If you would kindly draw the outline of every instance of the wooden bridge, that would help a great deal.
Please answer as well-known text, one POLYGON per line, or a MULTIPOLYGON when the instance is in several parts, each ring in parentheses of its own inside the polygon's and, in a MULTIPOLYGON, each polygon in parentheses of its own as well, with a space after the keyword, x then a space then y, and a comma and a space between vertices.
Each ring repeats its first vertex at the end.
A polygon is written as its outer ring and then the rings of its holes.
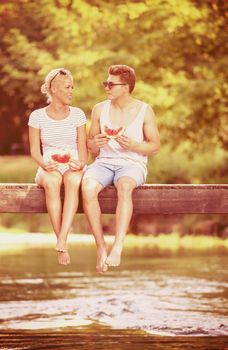
MULTIPOLYGON (((202 184, 198 185, 186 184, 146 184, 134 190, 133 194, 134 214, 191 214, 198 213, 202 214, 209 213, 216 213, 223 214, 228 213, 228 184, 202 184)), ((0 183, 0 213, 47 213, 45 201, 44 190, 35 184, 21 183, 0 183)), ((103 213, 114 213, 116 208, 117 200, 116 191, 113 186, 109 186, 100 193, 99 198, 101 208, 103 213)), ((83 214, 82 200, 80 200, 78 212, 83 214)), ((64 196, 64 191, 62 191, 62 199, 64 196)))

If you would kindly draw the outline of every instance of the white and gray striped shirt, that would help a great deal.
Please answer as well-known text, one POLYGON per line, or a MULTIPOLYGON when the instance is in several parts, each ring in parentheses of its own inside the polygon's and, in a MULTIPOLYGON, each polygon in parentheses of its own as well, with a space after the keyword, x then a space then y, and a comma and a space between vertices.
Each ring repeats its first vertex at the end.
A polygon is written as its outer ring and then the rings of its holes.
POLYGON ((72 151, 75 159, 78 159, 77 142, 77 128, 85 124, 86 124, 86 117, 84 113, 80 108, 74 107, 70 107, 70 111, 69 115, 65 118, 61 120, 56 120, 48 116, 45 108, 35 110, 31 113, 29 118, 28 125, 32 127, 40 130, 40 136, 42 148, 42 151, 44 159, 47 158, 56 151, 72 151))

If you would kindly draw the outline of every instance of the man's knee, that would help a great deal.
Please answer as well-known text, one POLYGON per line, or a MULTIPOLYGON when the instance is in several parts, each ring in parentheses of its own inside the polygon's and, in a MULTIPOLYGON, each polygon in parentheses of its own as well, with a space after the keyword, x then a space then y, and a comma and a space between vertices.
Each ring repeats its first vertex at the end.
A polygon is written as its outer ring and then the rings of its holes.
POLYGON ((87 178, 82 180, 82 190, 83 198, 85 199, 89 199, 94 198, 95 195, 96 197, 102 188, 102 186, 95 180, 91 178, 87 178))
POLYGON ((136 182, 135 184, 134 180, 129 179, 120 179, 117 183, 116 185, 118 196, 131 196, 132 192, 136 186, 136 182))

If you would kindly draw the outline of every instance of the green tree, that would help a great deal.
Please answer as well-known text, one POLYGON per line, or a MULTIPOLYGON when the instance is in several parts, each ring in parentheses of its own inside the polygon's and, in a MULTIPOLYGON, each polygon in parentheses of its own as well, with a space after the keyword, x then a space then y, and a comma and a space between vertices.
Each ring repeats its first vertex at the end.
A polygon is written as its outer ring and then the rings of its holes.
POLYGON ((8 153, 13 142, 21 142, 27 138, 27 117, 33 109, 42 106, 45 102, 40 93, 40 86, 45 75, 51 69, 64 66, 70 69, 75 77, 76 93, 74 103, 84 109, 89 116, 93 103, 106 98, 100 83, 106 77, 108 65, 118 63, 124 63, 133 66, 137 72, 138 80, 135 95, 153 105, 157 115, 163 143, 175 147, 185 140, 189 140, 198 147, 227 147, 227 123, 225 123, 227 90, 226 75, 227 49, 225 29, 227 14, 226 2, 222 0, 193 1, 189 0, 157 0, 135 1, 115 0, 111 2, 100 0, 42 0, 34 2, 27 0, 10 0, 2 2, 0 9, 0 19, 2 24, 0 28, 0 68, 1 72, 0 89, 1 154, 8 153))

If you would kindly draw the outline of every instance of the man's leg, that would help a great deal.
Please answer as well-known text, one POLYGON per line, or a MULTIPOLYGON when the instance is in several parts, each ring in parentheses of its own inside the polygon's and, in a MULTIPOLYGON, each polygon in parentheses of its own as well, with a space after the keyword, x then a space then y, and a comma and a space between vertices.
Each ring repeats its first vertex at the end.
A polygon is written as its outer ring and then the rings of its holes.
POLYGON ((118 200, 116 212, 116 234, 114 243, 110 253, 107 259, 106 258, 106 263, 110 266, 118 266, 120 263, 124 239, 131 219, 133 210, 132 193, 134 189, 137 185, 136 181, 132 177, 124 176, 119 178, 115 186, 117 190, 118 200))
POLYGON ((103 234, 102 226, 101 221, 101 211, 98 199, 98 193, 104 188, 101 184, 92 178, 85 178, 82 182, 82 187, 83 203, 84 211, 88 219, 92 232, 94 236, 97 248, 97 262, 96 267, 97 271, 101 273, 107 271, 107 266, 105 263, 107 256, 107 249, 103 234))

